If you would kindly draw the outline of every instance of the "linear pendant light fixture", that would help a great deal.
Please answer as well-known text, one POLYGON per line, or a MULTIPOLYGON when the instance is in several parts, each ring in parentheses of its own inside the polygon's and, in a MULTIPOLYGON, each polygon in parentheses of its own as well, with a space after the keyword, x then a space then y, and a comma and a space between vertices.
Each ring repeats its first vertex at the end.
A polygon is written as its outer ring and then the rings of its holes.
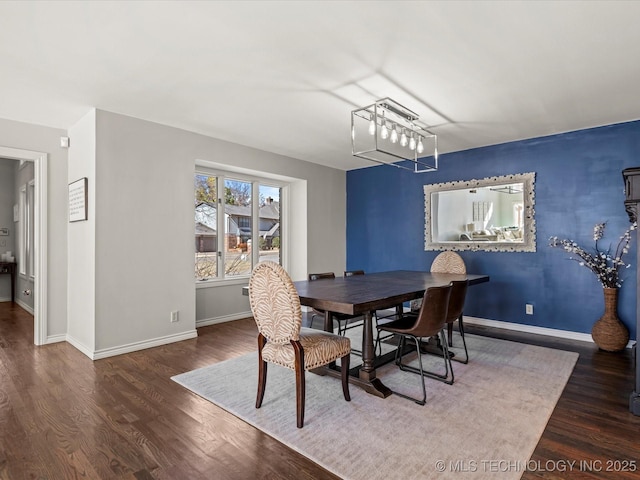
POLYGON ((389 98, 384 98, 371 105, 351 111, 351 127, 352 155, 382 164, 390 165, 417 173, 436 171, 438 167, 437 136, 429 131, 419 120, 418 115, 389 98))

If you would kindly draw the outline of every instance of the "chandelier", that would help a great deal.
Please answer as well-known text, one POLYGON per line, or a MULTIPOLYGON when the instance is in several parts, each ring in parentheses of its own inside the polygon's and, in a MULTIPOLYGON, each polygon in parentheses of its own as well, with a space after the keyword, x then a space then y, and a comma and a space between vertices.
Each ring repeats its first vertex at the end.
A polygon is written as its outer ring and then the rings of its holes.
POLYGON ((351 127, 352 155, 382 164, 389 165, 419 173, 437 170, 438 157, 437 148, 437 136, 429 131, 419 120, 418 115, 389 98, 384 98, 371 105, 351 111, 351 127))

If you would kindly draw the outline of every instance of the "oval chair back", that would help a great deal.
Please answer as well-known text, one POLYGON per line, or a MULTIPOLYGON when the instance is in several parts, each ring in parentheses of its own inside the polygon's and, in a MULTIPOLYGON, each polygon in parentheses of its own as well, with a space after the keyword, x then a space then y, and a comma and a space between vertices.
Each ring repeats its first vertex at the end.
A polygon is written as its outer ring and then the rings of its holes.
MULTIPOLYGON (((430 273, 441 273, 462 274, 466 274, 466 267, 464 261, 460 255, 452 251, 445 251, 438 254, 433 261, 430 268, 430 273)), ((418 312, 422 302, 420 299, 410 301, 410 308, 412 312, 418 312)))
POLYGON ((260 408, 264 397, 267 375, 267 362, 289 368, 295 372, 296 384, 296 422, 298 429, 304 426, 305 397, 305 371, 331 364, 340 358, 343 395, 350 402, 349 386, 350 340, 346 338, 326 332, 306 328, 302 329, 302 315, 299 296, 293 283, 284 268, 275 262, 265 261, 260 263, 253 269, 249 282, 249 296, 251 309, 259 331, 258 338, 258 388, 256 400, 256 408, 260 408))
POLYGON ((278 264, 274 262, 262 262, 255 267, 249 282, 249 297, 251 309, 259 331, 269 342, 280 344, 288 344, 291 340, 298 341, 302 323, 302 314, 299 297, 294 285, 286 271, 278 264))
POLYGON ((460 255, 452 251, 444 251, 437 255, 432 264, 430 270, 431 273, 443 273, 466 274, 466 267, 464 261, 460 255))

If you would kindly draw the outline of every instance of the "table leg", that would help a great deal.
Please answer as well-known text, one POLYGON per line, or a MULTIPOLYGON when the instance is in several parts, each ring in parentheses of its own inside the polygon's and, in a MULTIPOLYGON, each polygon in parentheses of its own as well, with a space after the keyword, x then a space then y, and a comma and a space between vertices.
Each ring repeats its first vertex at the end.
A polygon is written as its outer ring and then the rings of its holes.
POLYGON ((329 311, 325 311, 324 318, 324 330, 327 332, 333 332, 333 322, 332 313, 329 311))
MULTIPOLYGON (((386 398, 392 394, 391 390, 387 387, 377 378, 374 363, 375 355, 373 339, 373 317, 371 312, 367 312, 364 316, 364 321, 362 347, 362 351, 363 365, 359 368, 355 367, 351 372, 349 382, 362 388, 369 393, 382 398, 386 398), (352 376, 357 372, 357 376, 352 376)), ((319 368, 311 371, 317 374, 339 377, 340 373, 335 362, 331 362, 326 368, 319 368)), ((332 313, 327 311, 324 318, 324 331, 333 332, 333 322, 332 313)))
POLYGON ((373 320, 371 312, 366 312, 364 316, 363 326, 362 349, 362 353, 363 363, 361 368, 361 372, 366 372, 369 376, 369 378, 375 378, 375 369, 373 363, 374 357, 375 355, 373 339, 373 320))
POLYGON ((376 378, 376 373, 374 364, 375 352, 373 338, 373 319, 372 312, 366 312, 364 316, 363 327, 362 352, 363 364, 359 371, 359 380, 358 384, 365 389, 368 393, 384 398, 388 397, 392 393, 390 389, 383 384, 380 380, 376 378))
MULTIPOLYGON (((442 357, 444 353, 442 345, 440 339, 437 337, 431 337, 426 341, 420 341, 420 349, 422 353, 432 354, 437 356, 442 357)), ((449 355, 452 359, 455 355, 454 352, 449 351, 449 355)))

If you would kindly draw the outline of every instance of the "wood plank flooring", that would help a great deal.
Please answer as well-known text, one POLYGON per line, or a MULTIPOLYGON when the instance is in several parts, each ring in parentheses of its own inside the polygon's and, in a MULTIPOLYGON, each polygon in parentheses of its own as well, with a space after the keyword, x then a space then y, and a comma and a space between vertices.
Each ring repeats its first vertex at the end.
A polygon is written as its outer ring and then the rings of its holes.
MULTIPOLYGON (((170 376, 256 350, 256 329, 252 318, 198 329, 199 337, 195 339, 93 362, 69 344, 60 343, 38 347, 33 346, 33 318, 18 306, 5 302, 0 304, 0 479, 190 479, 336 479, 334 475, 230 414, 195 395, 170 380, 170 376)), ((522 479, 543 478, 640 478, 640 472, 620 472, 623 461, 640 462, 640 418, 628 413, 628 397, 633 388, 632 353, 610 354, 599 351, 592 344, 469 326, 469 332, 579 352, 580 359, 536 449, 522 479), (569 461, 577 462, 570 471, 569 461)))

